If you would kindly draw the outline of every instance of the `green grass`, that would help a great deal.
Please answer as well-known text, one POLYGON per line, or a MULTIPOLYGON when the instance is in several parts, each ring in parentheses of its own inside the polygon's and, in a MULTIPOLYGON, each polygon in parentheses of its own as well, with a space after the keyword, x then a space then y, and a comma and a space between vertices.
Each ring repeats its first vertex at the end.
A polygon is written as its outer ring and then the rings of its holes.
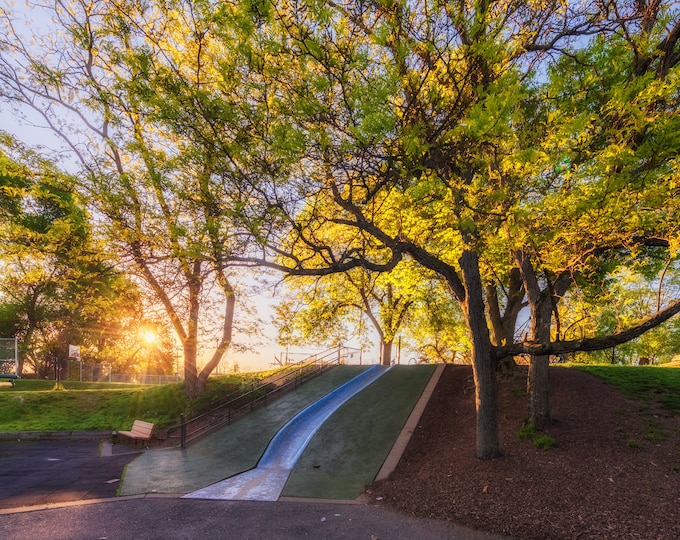
POLYGON ((627 443, 628 447, 632 449, 639 449, 640 447, 640 445, 638 441, 634 439, 630 439, 627 443))
POLYGON ((552 437, 548 435, 540 435, 533 440, 533 443, 536 448, 543 450, 549 450, 556 445, 556 440, 552 437))
POLYGON ((531 440, 536 449, 549 450, 556 445, 556 440, 551 436, 537 432, 532 424, 523 424, 515 435, 518 440, 531 440))
POLYGON ((22 431, 118 430, 129 429, 135 419, 143 419, 162 427, 177 424, 180 414, 199 410, 213 399, 233 391, 257 378, 257 373, 210 378, 206 395, 192 402, 185 397, 182 383, 159 386, 145 386, 115 383, 92 383, 64 381, 58 389, 54 381, 22 379, 14 387, 4 386, 0 388, 0 432, 22 431))
POLYGON ((533 424, 523 424, 515 435, 518 440, 533 440, 536 435, 536 431, 533 424))
POLYGON ((571 367, 591 373, 603 379, 617 387, 626 395, 650 404, 657 404, 674 414, 680 414, 680 369, 654 366, 583 365, 571 367))

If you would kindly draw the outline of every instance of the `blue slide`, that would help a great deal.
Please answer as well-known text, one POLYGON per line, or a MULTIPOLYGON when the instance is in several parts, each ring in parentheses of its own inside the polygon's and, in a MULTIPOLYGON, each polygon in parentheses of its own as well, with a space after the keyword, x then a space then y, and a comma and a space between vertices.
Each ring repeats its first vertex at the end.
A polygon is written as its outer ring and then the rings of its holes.
POLYGON ((324 422, 342 405, 385 373, 389 368, 383 366, 375 365, 336 389, 306 408, 294 417, 275 435, 254 469, 185 495, 183 498, 230 500, 250 500, 273 501, 277 500, 295 464, 309 442, 324 422))

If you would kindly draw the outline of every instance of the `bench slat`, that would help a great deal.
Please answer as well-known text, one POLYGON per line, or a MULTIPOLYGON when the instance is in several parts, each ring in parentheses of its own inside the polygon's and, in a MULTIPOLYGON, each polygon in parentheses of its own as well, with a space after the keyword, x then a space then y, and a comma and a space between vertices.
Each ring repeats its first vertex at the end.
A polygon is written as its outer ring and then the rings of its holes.
POLYGON ((133 424, 132 429, 128 431, 118 431, 118 435, 123 435, 129 438, 134 439, 140 439, 147 440, 151 439, 152 434, 154 426, 153 423, 146 422, 139 420, 135 420, 133 424))

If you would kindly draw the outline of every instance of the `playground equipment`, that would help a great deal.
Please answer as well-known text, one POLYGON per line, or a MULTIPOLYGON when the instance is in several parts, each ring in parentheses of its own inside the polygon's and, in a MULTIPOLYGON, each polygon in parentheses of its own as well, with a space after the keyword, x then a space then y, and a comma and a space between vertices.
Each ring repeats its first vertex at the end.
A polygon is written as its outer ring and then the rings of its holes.
POLYGON ((295 464, 309 442, 321 426, 335 411, 352 397, 364 389, 384 374, 391 368, 375 365, 317 401, 293 417, 274 437, 255 468, 184 496, 184 498, 227 500, 244 500, 277 501, 295 464))

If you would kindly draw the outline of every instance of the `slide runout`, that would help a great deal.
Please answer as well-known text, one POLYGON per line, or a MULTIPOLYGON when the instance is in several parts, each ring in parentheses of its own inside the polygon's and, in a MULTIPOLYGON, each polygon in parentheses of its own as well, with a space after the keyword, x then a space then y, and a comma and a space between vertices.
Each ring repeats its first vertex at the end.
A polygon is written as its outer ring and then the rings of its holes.
POLYGON ((376 365, 336 389, 303 410, 294 417, 275 435, 254 469, 185 495, 184 498, 192 498, 226 500, 253 500, 272 501, 277 500, 293 467, 309 442, 324 422, 342 405, 385 373, 390 368, 376 365))

